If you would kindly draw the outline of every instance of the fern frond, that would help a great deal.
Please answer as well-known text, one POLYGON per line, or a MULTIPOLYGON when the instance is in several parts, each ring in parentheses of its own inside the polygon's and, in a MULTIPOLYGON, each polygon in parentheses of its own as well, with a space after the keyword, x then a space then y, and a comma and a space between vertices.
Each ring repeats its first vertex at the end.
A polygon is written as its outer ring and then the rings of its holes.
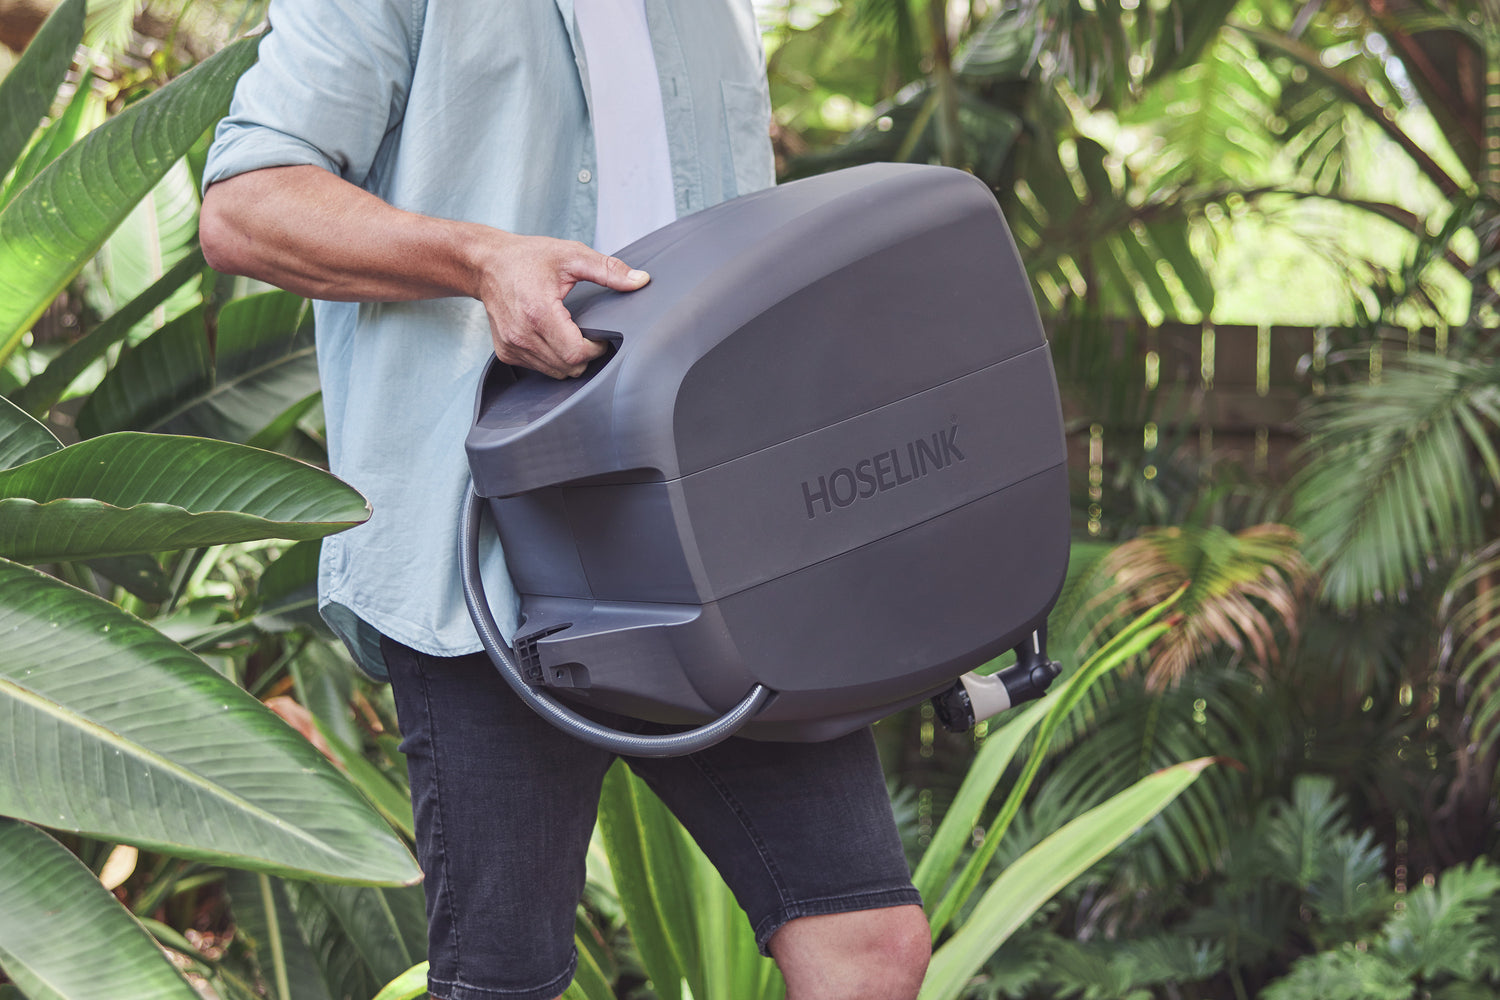
POLYGON ((1413 995, 1412 982, 1384 958, 1358 949, 1351 943, 1337 949, 1298 959, 1289 975, 1269 985, 1261 994, 1264 1000, 1409 1000, 1413 995))
POLYGON ((1408 894, 1405 910, 1390 920, 1380 942, 1382 952, 1407 973, 1428 980, 1447 975, 1468 979, 1500 973, 1500 942, 1493 928, 1486 926, 1481 919, 1500 894, 1500 870, 1481 858, 1469 866, 1457 866, 1444 871, 1433 886, 1421 885, 1408 894))

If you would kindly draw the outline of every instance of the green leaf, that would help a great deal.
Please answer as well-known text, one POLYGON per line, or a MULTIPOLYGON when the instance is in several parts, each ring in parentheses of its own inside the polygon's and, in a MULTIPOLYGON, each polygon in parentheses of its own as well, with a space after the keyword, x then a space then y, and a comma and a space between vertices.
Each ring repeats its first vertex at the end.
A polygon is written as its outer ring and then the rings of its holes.
POLYGON ((390 889, 289 880, 282 882, 303 939, 307 942, 334 996, 369 995, 419 961, 426 951, 426 925, 422 890, 417 887, 390 889))
POLYGON ((124 351, 111 371, 92 392, 77 415, 76 426, 82 437, 91 438, 111 431, 156 429, 182 398, 208 391, 212 387, 213 372, 203 308, 195 308, 171 321, 137 345, 124 351))
MULTIPOLYGON (((102 315, 111 314, 147 289, 196 248, 198 237, 199 193, 186 160, 179 159, 132 210, 106 241, 91 263, 84 298, 102 315)), ((142 335, 200 302, 201 296, 196 288, 183 288, 168 301, 157 308, 155 319, 139 331, 142 335)))
POLYGON ((1174 219, 1146 225, 1147 232, 1164 260, 1170 265, 1203 317, 1211 316, 1215 300, 1214 290, 1211 281, 1189 244, 1187 221, 1174 219))
POLYGON ((369 505, 350 487, 326 473, 282 456, 230 443, 166 435, 121 433, 88 440, 0 474, 0 555, 21 561, 38 562, 149 552, 274 537, 298 540, 319 537, 362 523, 369 515, 369 505))
POLYGON ((978 849, 973 853, 947 893, 936 903, 929 902, 930 921, 935 938, 944 929, 977 888, 983 873, 1018 810, 1044 759, 1046 749, 1062 723, 1099 679, 1146 649, 1169 628, 1157 622, 1182 595, 1181 589, 1169 598, 1145 612, 1098 650, 1043 703, 1047 707, 1025 768, 1013 785, 978 849))
POLYGON ((88 561, 89 568, 107 580, 121 587, 131 594, 149 603, 160 604, 168 600, 172 592, 170 579, 161 565, 153 556, 145 554, 93 559, 88 561))
POLYGON ((271 1000, 333 1000, 311 948, 302 936, 282 882, 264 874, 231 870, 226 873, 226 885, 234 918, 236 943, 245 948, 266 986, 271 1000))
POLYGON ((1292 522, 1306 537, 1306 556, 1322 573, 1323 595, 1341 610, 1398 597, 1429 569, 1430 562, 1480 541, 1481 516, 1475 472, 1489 463, 1471 463, 1471 450, 1484 457, 1500 427, 1500 365, 1489 359, 1466 360, 1413 354, 1386 370, 1378 384, 1352 384, 1333 389, 1307 414, 1310 458, 1294 483, 1292 522))
POLYGON ((1079 816, 1010 865, 984 893, 968 918, 934 954, 920 996, 924 1000, 955 1000, 990 956, 1041 906, 1171 803, 1212 761, 1206 758, 1180 764, 1153 774, 1093 810, 1079 816))
POLYGON ((313 340, 312 315, 306 300, 286 292, 273 291, 231 301, 219 314, 212 387, 199 394, 175 400, 172 412, 151 428, 182 434, 245 442, 269 427, 280 424, 288 412, 295 413, 292 422, 305 412, 320 390, 313 340))
POLYGON ((230 302, 218 316, 215 356, 210 356, 208 336, 200 309, 183 315, 128 351, 104 379, 78 415, 78 430, 87 437, 118 430, 149 430, 246 442, 270 425, 281 425, 287 410, 304 409, 320 389, 309 312, 305 299, 275 290, 230 302))
POLYGON ((49 16, 14 67, 0 81, 0 179, 10 172, 36 128, 48 111, 59 86, 63 83, 75 52, 83 37, 86 6, 84 0, 65 0, 49 16))
POLYGON ((273 607, 315 589, 320 555, 321 543, 316 539, 296 543, 282 550, 279 556, 262 572, 256 588, 262 607, 273 607))
POLYGON ((426 994, 429 963, 424 961, 404 972, 385 986, 374 998, 374 1000, 414 1000, 426 994))
POLYGON ((236 80, 255 59, 259 38, 237 41, 167 86, 115 116, 64 153, 0 211, 0 363, 9 357, 25 332, 132 209, 227 108, 236 80))
POLYGON ((629 770, 619 765, 607 774, 600 810, 600 830, 623 910, 647 971, 660 994, 670 991, 699 1000, 780 1000, 785 986, 772 961, 759 954, 752 930, 721 876, 663 803, 629 770))
POLYGON ((579 1000, 615 1000, 615 993, 611 985, 618 976, 618 968, 609 945, 594 924, 586 908, 581 905, 575 913, 575 946, 578 956, 575 978, 563 996, 579 1000))
POLYGON ((934 834, 913 875, 913 883, 925 900, 937 900, 964 849, 971 846, 974 831, 983 810, 1024 740, 1052 707, 1052 702, 1042 699, 1009 716, 987 736, 965 773, 962 784, 934 834))
POLYGON ((1487 925, 1486 917, 1493 912, 1494 899, 1500 894, 1500 871, 1482 856, 1468 865, 1458 865, 1444 871, 1434 886, 1423 884, 1410 891, 1405 908, 1388 922, 1380 939, 1384 955, 1406 974, 1430 983, 1452 977, 1464 980, 1494 977, 1500 970, 1500 942, 1493 927, 1487 925))
POLYGON ((132 328, 192 279, 200 274, 205 265, 201 251, 194 249, 162 277, 50 362, 46 369, 12 394, 12 402, 33 415, 40 416, 63 396, 74 381, 112 346, 126 337, 132 328))
POLYGON ((324 757, 248 694, 146 624, 105 601, 27 568, 0 560, 0 635, 6 635, 0 682, 0 814, 183 857, 211 860, 263 871, 366 883, 402 883, 416 880, 419 871, 398 839, 324 757))
POLYGON ((0 817, 0 969, 33 1000, 196 1000, 197 994, 171 965, 144 927, 100 884, 98 878, 77 858, 49 836, 31 825, 0 817))
POLYGON ((6 400, 0 397, 0 470, 13 468, 62 449, 62 444, 46 427, 6 400))
POLYGON ((1337 949, 1301 957, 1293 965, 1290 974, 1268 985, 1261 995, 1267 1000, 1407 1000, 1415 994, 1412 982, 1386 958, 1360 949, 1350 942, 1337 949))
POLYGON ((317 392, 293 404, 270 422, 260 431, 244 442, 249 445, 269 450, 282 451, 295 457, 306 457, 299 451, 295 451, 282 447, 287 439, 297 428, 302 419, 314 410, 322 401, 321 392, 317 392))
MULTIPOLYGON (((661 831, 653 828, 652 814, 644 812, 641 799, 651 793, 624 766, 617 764, 606 775, 600 800, 599 824, 630 932, 661 1000, 681 1000, 684 970, 678 956, 682 942, 673 943, 674 922, 658 900, 658 888, 653 882, 653 868, 648 859, 649 851, 661 849, 661 831)), ((676 836, 675 830, 667 829, 666 836, 676 836)))
POLYGON ((91 69, 82 75, 70 100, 64 110, 39 133, 25 153, 16 164, 15 169, 0 190, 0 208, 5 205, 43 169, 60 155, 90 127, 99 123, 105 116, 104 99, 91 91, 95 73, 91 69))
POLYGON ((388 822, 409 839, 415 839, 414 815, 408 789, 398 786, 354 748, 345 743, 318 717, 314 716, 314 724, 327 742, 334 755, 343 767, 349 780, 381 814, 388 822))
POLYGON ((144 0, 91 0, 87 20, 87 42, 91 48, 99 49, 113 58, 123 54, 133 34, 133 24, 137 11, 144 6, 144 0))

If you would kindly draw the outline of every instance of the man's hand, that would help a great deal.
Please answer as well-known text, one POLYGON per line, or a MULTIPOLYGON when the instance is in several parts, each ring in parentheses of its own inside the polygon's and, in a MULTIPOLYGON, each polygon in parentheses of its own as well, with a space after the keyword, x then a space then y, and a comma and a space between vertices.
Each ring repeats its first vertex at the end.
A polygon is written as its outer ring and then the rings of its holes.
POLYGON ((614 257, 608 257, 580 243, 541 237, 525 237, 497 233, 498 239, 484 241, 493 245, 475 254, 478 274, 477 288, 473 294, 483 302, 488 313, 496 356, 503 362, 531 369, 558 378, 581 375, 589 361, 605 352, 605 345, 584 339, 562 302, 564 297, 580 279, 618 291, 634 291, 649 282, 649 276, 614 257))
POLYGON ((480 300, 487 310, 496 354, 501 360, 560 378, 581 374, 589 360, 603 352, 603 346, 584 340, 561 300, 582 279, 622 292, 647 284, 648 276, 579 243, 541 237, 519 236, 483 225, 439 219, 400 210, 314 165, 258 169, 211 185, 205 196, 199 230, 205 255, 216 270, 255 277, 304 296, 333 301, 381 302, 464 295, 480 300))

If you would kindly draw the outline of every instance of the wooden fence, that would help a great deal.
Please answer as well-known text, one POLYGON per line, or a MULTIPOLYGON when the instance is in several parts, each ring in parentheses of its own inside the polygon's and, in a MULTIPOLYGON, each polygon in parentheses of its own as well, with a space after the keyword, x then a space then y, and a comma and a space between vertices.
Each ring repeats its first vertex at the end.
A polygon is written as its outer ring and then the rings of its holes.
MULTIPOLYGON (((1139 379, 1138 390, 1149 390, 1150 406, 1124 416, 1084 392, 1065 392, 1069 461, 1074 480, 1098 502, 1112 481, 1122 453, 1140 455, 1143 449, 1176 450, 1200 468, 1235 462, 1246 474, 1270 483, 1284 483, 1295 470, 1295 450, 1302 441, 1296 423, 1299 401, 1321 387, 1322 359, 1330 339, 1316 328, 1272 326, 1224 326, 1173 324, 1150 327, 1119 324, 1108 329, 1109 364, 1120 366, 1126 377, 1139 379)), ((1147 464, 1137 474, 1152 476, 1157 469, 1147 464)))

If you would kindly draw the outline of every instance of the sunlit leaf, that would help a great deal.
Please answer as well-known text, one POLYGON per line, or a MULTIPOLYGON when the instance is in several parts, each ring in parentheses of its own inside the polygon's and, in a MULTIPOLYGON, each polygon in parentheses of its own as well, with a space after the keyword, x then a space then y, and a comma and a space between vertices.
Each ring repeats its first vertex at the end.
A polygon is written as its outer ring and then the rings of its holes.
POLYGON ((429 963, 425 961, 412 967, 390 982, 375 996, 373 1000, 415 1000, 426 993, 429 963))
POLYGON ((93 438, 0 474, 0 556, 32 562, 130 554, 265 538, 313 539, 364 522, 370 507, 356 491, 322 471, 282 456, 229 443, 168 435, 125 433, 93 438))
POLYGON ((85 137, 46 168, 0 212, 0 362, 7 358, 32 324, 137 203, 187 150, 226 110, 236 80, 254 60, 259 38, 237 41, 164 88, 134 104, 85 137))
POLYGON ((1075 819, 1005 869, 980 898, 972 912, 948 940, 935 950, 920 996, 924 1000, 955 1000, 982 965, 1031 914, 1172 802, 1213 761, 1202 759, 1178 765, 1150 776, 1104 804, 1075 819))

